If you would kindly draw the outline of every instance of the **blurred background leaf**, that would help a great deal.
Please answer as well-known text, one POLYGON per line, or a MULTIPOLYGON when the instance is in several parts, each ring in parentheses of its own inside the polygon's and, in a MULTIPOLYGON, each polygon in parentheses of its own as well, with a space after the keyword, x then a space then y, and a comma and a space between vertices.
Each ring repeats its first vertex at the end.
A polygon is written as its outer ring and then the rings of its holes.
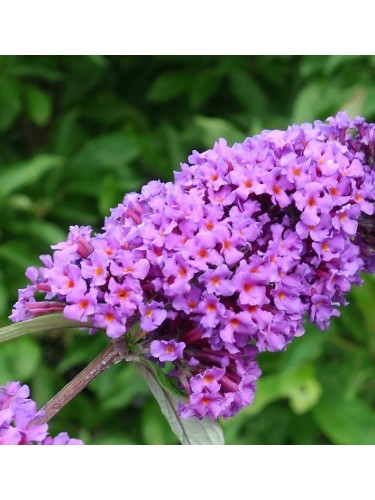
MULTIPOLYGON (((98 231, 110 209, 121 201, 125 192, 137 190, 149 179, 169 180, 193 149, 202 150, 211 147, 216 139, 224 136, 230 145, 264 129, 283 128, 291 123, 323 119, 345 108, 352 117, 360 113, 375 122, 375 56, 110 56, 1 56, 0 64, 0 323, 5 326, 19 287, 26 286, 25 267, 37 264, 39 255, 50 252, 50 245, 65 238, 69 225, 91 225, 98 231)), ((350 296, 351 303, 333 323, 328 332, 320 332, 308 324, 306 335, 294 341, 284 353, 264 353, 259 357, 263 373, 254 404, 223 424, 227 442, 233 444, 375 444, 375 280, 369 277, 362 288, 354 288, 350 296)), ((104 444, 174 444, 176 440, 144 382, 130 365, 118 364, 103 374, 53 420, 51 432, 65 430, 89 443, 104 444)), ((31 386, 35 398, 41 406, 106 346, 104 334, 89 337, 86 331, 68 331, 17 339, 0 347, 0 384, 12 379, 20 379, 31 386)))

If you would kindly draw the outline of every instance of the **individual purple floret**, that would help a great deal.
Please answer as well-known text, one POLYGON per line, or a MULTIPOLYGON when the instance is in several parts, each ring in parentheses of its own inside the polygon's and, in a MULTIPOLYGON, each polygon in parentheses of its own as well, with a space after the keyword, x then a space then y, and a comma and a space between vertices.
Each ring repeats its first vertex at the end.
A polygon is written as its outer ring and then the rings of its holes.
POLYGON ((11 319, 17 321, 61 311, 70 319, 87 322, 94 328, 105 329, 109 337, 118 338, 136 324, 140 325, 141 352, 163 361, 162 346, 185 343, 186 347, 173 360, 180 385, 189 396, 189 402, 180 408, 183 416, 229 417, 251 402, 260 372, 255 360, 258 351, 281 351, 294 337, 304 334, 303 326, 306 316, 323 330, 328 327, 331 318, 339 315, 339 307, 347 304, 346 296, 352 285, 362 284, 360 272, 375 273, 375 168, 375 126, 358 117, 353 122, 342 112, 324 122, 290 126, 286 131, 268 130, 231 147, 221 138, 211 150, 199 153, 195 150, 171 182, 151 181, 139 193, 128 194, 106 220, 102 232, 91 237, 89 227, 72 226, 66 242, 56 245, 53 257, 42 256, 43 267, 26 271, 31 284, 20 292, 11 319), (36 292, 45 294, 43 301, 35 301, 36 292))
POLYGON ((48 435, 48 424, 44 423, 40 424, 33 423, 38 419, 43 416, 43 411, 38 411, 36 403, 29 398, 29 389, 27 385, 22 385, 18 382, 8 382, 6 386, 0 386, 0 445, 29 445, 33 444, 42 445, 80 445, 84 443, 80 440, 76 439, 70 439, 66 433, 61 433, 55 439, 48 435))
POLYGON ((183 351, 186 346, 185 342, 180 342, 176 343, 174 340, 168 341, 163 341, 153 340, 150 345, 150 354, 161 362, 170 361, 174 361, 177 359, 183 359, 183 351))

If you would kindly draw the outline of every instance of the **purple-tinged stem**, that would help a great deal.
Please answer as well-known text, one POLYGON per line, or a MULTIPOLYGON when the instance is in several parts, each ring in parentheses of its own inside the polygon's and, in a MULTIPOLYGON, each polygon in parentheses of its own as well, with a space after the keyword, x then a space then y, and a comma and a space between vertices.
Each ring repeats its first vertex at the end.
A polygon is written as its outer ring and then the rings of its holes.
POLYGON ((35 423, 46 423, 77 395, 93 380, 112 365, 122 360, 128 359, 128 353, 126 344, 123 338, 118 340, 114 340, 86 367, 70 382, 45 405, 42 409, 45 413, 42 417, 35 421, 35 423))

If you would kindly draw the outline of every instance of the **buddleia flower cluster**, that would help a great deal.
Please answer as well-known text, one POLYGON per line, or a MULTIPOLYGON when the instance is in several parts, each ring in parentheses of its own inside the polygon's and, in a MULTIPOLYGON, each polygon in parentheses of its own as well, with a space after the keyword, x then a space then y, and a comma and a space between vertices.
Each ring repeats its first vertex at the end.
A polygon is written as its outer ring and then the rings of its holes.
POLYGON ((18 382, 8 382, 6 386, 0 386, 0 445, 81 445, 84 443, 80 440, 70 438, 67 433, 63 432, 54 438, 48 435, 48 423, 36 423, 36 421, 43 416, 43 411, 38 411, 36 403, 29 398, 30 391, 27 385, 22 385, 18 382))
POLYGON ((43 267, 27 269, 30 285, 20 291, 11 319, 19 322, 45 313, 62 312, 67 318, 87 323, 94 329, 104 329, 110 338, 121 338, 133 325, 140 324, 140 352, 150 360, 173 367, 170 374, 189 399, 178 408, 183 417, 230 417, 252 402, 260 370, 255 358, 259 351, 281 351, 293 338, 304 334, 303 324, 307 317, 321 329, 326 329, 332 317, 339 315, 339 307, 347 304, 346 296, 352 285, 361 285, 361 272, 373 273, 375 269, 374 212, 375 188, 375 126, 360 118, 351 121, 344 112, 325 122, 290 126, 286 131, 268 130, 231 147, 221 138, 210 151, 195 152, 174 176, 174 182, 151 181, 138 193, 127 194, 106 220, 102 232, 92 235, 90 227, 71 227, 67 241, 54 246, 54 254, 41 256, 43 267))

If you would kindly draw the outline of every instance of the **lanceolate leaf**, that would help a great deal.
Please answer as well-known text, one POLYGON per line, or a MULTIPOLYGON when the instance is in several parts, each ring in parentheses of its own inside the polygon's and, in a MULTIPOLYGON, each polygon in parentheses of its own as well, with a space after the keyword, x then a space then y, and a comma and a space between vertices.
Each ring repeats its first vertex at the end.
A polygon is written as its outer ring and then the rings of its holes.
POLYGON ((177 405, 180 398, 164 389, 159 383, 153 371, 148 365, 142 364, 138 364, 138 372, 142 375, 159 404, 163 414, 167 419, 173 431, 183 445, 224 445, 224 439, 221 427, 216 421, 212 421, 207 419, 199 420, 192 418, 185 420, 180 417, 177 410, 177 405))
POLYGON ((89 326, 87 324, 76 321, 67 320, 62 314, 50 314, 43 316, 37 317, 33 319, 13 324, 6 327, 0 328, 0 343, 16 338, 23 335, 60 328, 73 328, 89 326))

